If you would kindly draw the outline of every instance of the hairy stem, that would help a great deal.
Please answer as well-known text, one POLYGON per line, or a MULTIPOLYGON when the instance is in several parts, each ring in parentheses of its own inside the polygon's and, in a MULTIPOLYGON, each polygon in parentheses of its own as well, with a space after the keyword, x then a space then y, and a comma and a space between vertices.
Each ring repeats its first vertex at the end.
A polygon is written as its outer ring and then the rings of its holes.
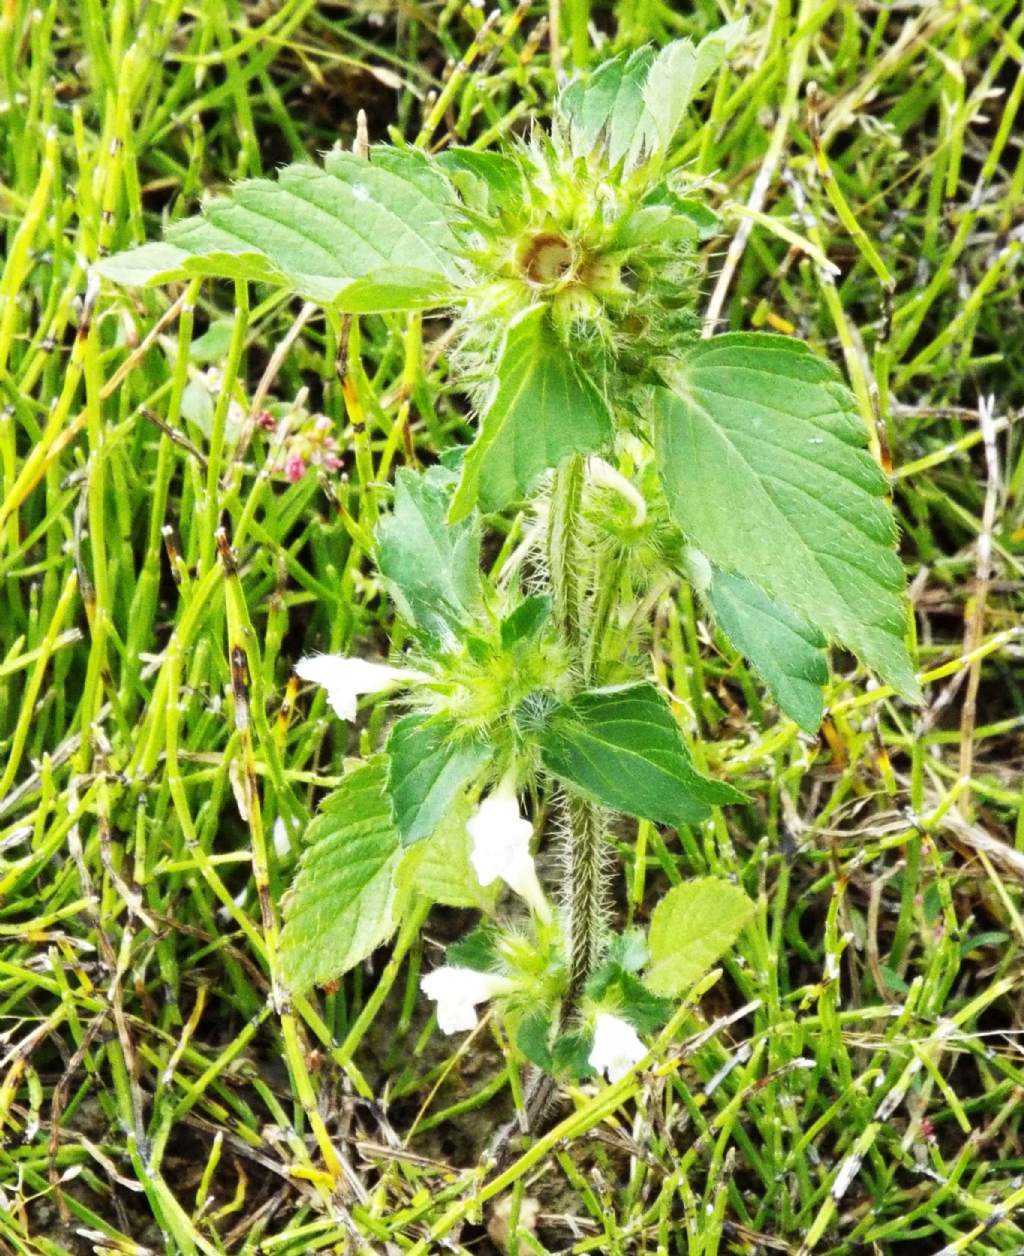
MULTIPOLYGON (((603 826, 599 809, 580 797, 569 795, 564 802, 569 877, 567 887, 569 982, 559 1020, 564 1027, 575 1015, 587 981, 597 963, 604 896, 603 862, 602 858, 603 826)), ((585 468, 583 456, 575 455, 563 464, 555 474, 547 540, 547 554, 553 606, 558 630, 574 661, 578 674, 586 683, 593 666, 594 643, 584 635, 584 623, 588 616, 584 601, 591 586, 586 577, 587 555, 580 543, 581 507, 585 468)))
MULTIPOLYGON (((584 457, 575 454, 555 472, 546 539, 546 554, 552 603, 557 630, 572 659, 577 677, 585 684, 589 682, 600 643, 593 640, 594 630, 604 631, 595 621, 594 608, 583 605, 595 582, 588 578, 588 555, 581 541, 581 507, 585 473, 584 457)), ((568 886, 565 896, 568 907, 567 922, 568 984, 558 1017, 558 1032, 567 1028, 575 1017, 587 982, 597 963, 604 896, 603 827, 600 810, 578 796, 566 795, 563 799, 568 886)), ((536 1135, 543 1125, 557 1092, 556 1081, 539 1069, 532 1074, 524 1094, 525 1129, 536 1135)), ((491 1148, 497 1173, 503 1171, 515 1156, 515 1135, 523 1129, 516 1121, 503 1127, 491 1148)))
POLYGON ((563 1029, 576 1013, 587 982, 597 964, 605 890, 603 850, 604 829, 599 809, 592 804, 576 796, 566 796, 565 803, 569 849, 568 923, 569 943, 569 980, 560 1018, 563 1029))

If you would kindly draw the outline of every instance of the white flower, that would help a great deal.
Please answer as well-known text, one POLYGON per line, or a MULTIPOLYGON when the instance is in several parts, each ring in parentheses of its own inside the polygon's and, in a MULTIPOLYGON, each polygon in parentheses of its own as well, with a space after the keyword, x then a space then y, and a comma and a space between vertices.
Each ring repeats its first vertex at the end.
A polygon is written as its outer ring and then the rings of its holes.
POLYGON ((520 812, 513 777, 509 773, 479 805, 466 826, 473 843, 470 858, 480 884, 485 887, 500 877, 515 893, 519 894, 542 919, 550 920, 550 908, 539 882, 530 848, 533 826, 520 812))
POLYGON ((642 526, 646 519, 647 507, 645 499, 635 486, 615 468, 602 458, 592 454, 588 460, 588 471, 591 482, 599 486, 608 488, 617 492, 630 503, 633 509, 633 523, 636 528, 642 526))
POLYGON ((275 853, 279 859, 287 858, 291 851, 291 844, 286 825, 282 817, 278 816, 274 822, 272 830, 272 837, 275 853))
POLYGON ((396 685, 413 683, 428 679, 425 673, 418 671, 341 655, 321 654, 300 659, 294 670, 300 678, 317 684, 326 689, 328 702, 338 717, 344 720, 355 719, 358 695, 377 693, 396 685))
POLYGON ((476 1005, 512 989, 514 983, 504 977, 467 968, 446 965, 432 971, 421 979, 421 988, 426 995, 437 1003, 437 1023, 443 1033, 452 1034, 474 1029, 478 1022, 476 1005))
POLYGON ((632 1025, 619 1017, 599 1010, 596 1019, 593 1045, 588 1058, 589 1064, 598 1072, 603 1072, 611 1083, 618 1081, 648 1054, 648 1050, 632 1025))

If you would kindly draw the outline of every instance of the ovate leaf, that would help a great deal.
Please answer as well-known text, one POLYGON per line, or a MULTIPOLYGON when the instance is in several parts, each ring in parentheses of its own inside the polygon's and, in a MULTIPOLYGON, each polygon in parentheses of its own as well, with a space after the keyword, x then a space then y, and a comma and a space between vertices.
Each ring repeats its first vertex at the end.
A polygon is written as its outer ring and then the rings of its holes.
POLYGON ((306 834, 307 845, 302 856, 295 882, 283 901, 284 923, 281 941, 285 980, 291 989, 297 991, 334 979, 360 962, 389 937, 395 926, 393 877, 401 853, 386 787, 386 765, 380 761, 355 769, 325 801, 306 834))
POLYGON ((720 229, 719 219, 713 211, 699 200, 679 196, 663 185, 659 185, 632 214, 623 219, 615 240, 626 248, 654 243, 669 244, 675 241, 687 241, 706 240, 717 234, 720 229))
POLYGON ((579 1081, 593 1075, 594 1070, 589 1061, 589 1057, 593 1049, 593 1034, 589 1029, 573 1028, 558 1035, 553 1043, 551 1071, 554 1076, 573 1081, 579 1081))
POLYGON ((852 398, 832 367, 803 345, 782 336, 737 333, 695 342, 682 353, 669 387, 655 389, 654 407, 659 465, 670 510, 687 535, 716 564, 746 578, 854 652, 906 697, 916 701, 919 692, 905 644, 904 570, 894 550, 896 534, 884 475, 866 449, 866 435, 852 398))
POLYGON ((555 710, 539 739, 543 764, 550 773, 596 802, 628 814, 671 825, 697 823, 708 815, 708 806, 745 801, 745 795, 727 784, 706 778, 696 770, 669 707, 653 684, 641 683, 588 691, 555 710))
POLYGON ((479 517, 465 519, 456 524, 447 524, 446 515, 456 477, 440 466, 420 475, 403 468, 397 472, 393 512, 377 528, 378 566, 401 614, 422 636, 446 644, 459 636, 458 628, 472 618, 480 605, 479 555, 480 547, 479 517))
POLYGON ((516 1045, 528 1061, 548 1073, 553 1072, 554 1065, 551 1044, 553 1029, 551 1017, 545 1011, 535 1010, 523 1017, 516 1029, 515 1036, 516 1045))
POLYGON ((671 1002, 655 994, 644 984, 629 972, 612 961, 606 960, 595 972, 587 983, 586 994, 595 1003, 629 1021, 634 1027, 642 1032, 651 1032, 663 1025, 673 1010, 671 1002))
POLYGON ((614 965, 626 972, 635 974, 645 966, 650 956, 645 932, 638 928, 630 928, 619 934, 613 934, 608 939, 605 952, 605 961, 614 965))
POLYGON ((670 890, 654 909, 649 930, 650 963, 644 980, 647 987, 657 995, 678 996, 699 979, 732 945, 754 912, 754 905, 744 892, 725 880, 708 877, 683 883, 670 890))
POLYGON ((746 21, 740 21, 722 26, 707 36, 696 46, 688 38, 674 41, 662 49, 652 63, 643 88, 643 102, 653 122, 662 149, 668 148, 683 120, 687 109, 699 91, 716 72, 745 33, 746 21))
POLYGON ((407 846, 430 837, 437 832, 461 793, 487 762, 490 752, 485 743, 459 735, 453 721, 409 714, 395 724, 388 742, 390 765, 388 784, 395 821, 402 845, 407 846))
POLYGON ((496 510, 529 494, 541 474, 573 452, 593 453, 611 442, 613 420, 606 398, 597 386, 582 373, 556 335, 542 306, 525 311, 508 329, 491 395, 483 410, 478 437, 465 456, 462 475, 449 515, 451 521, 462 519, 478 503, 484 511, 496 510))
POLYGON ((537 594, 528 597, 517 605, 501 624, 501 641, 504 648, 510 650, 521 642, 537 636, 550 621, 551 601, 549 595, 537 594))
POLYGON ((690 39, 676 40, 655 55, 649 47, 620 55, 600 65, 589 77, 570 84, 559 97, 558 110, 567 124, 573 156, 591 158, 602 154, 612 168, 624 159, 627 168, 641 165, 656 151, 667 151, 694 97, 721 66, 746 29, 743 21, 720 27, 695 46, 690 39))
POLYGON ((828 681, 828 667, 823 636, 780 603, 771 599, 758 587, 742 577, 715 569, 708 595, 708 600, 719 627, 735 649, 745 656, 764 680, 779 707, 808 733, 818 730, 823 712, 823 687, 828 681))
POLYGON ((521 168, 513 158, 502 153, 452 146, 437 156, 437 162, 459 190, 466 206, 472 210, 486 212, 523 197, 521 168))
POLYGON ((299 163, 282 169, 275 180, 255 179, 239 183, 228 196, 209 201, 201 215, 170 226, 163 244, 151 244, 97 263, 98 272, 120 283, 149 284, 199 275, 254 280, 287 288, 307 298, 351 313, 419 308, 446 302, 460 278, 453 226, 454 191, 439 170, 422 153, 383 146, 374 149, 368 162, 342 151, 328 154, 323 167, 299 163))
POLYGON ((466 967, 481 972, 494 972, 501 969, 500 936, 494 926, 488 922, 476 926, 470 932, 447 947, 445 953, 445 964, 457 967, 466 967))
POLYGON ((528 1061, 552 1076, 567 1080, 578 1081, 593 1074, 588 1058, 593 1045, 593 1034, 576 1028, 556 1036, 551 1014, 542 1007, 526 1011, 514 1031, 516 1045, 528 1061))
POLYGON ((654 120, 645 103, 644 87, 653 57, 651 48, 642 48, 630 54, 622 54, 602 64, 587 78, 573 83, 561 94, 558 104, 560 113, 567 122, 573 154, 579 157, 590 157, 598 147, 606 155, 609 166, 614 166, 627 155, 634 159, 652 148, 657 138, 654 120))

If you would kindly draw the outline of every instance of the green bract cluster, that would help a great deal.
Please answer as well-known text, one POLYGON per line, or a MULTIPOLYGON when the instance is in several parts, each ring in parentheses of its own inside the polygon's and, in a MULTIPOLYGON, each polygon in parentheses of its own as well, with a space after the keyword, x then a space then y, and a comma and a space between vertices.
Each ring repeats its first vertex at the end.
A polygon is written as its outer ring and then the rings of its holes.
POLYGON ((865 427, 835 370, 801 343, 782 336, 732 333, 701 340, 696 315, 697 244, 717 226, 671 153, 690 104, 744 32, 740 26, 612 60, 561 93, 552 126, 495 152, 456 147, 438 155, 378 146, 365 159, 343 152, 240 185, 155 243, 101 263, 101 274, 135 284, 209 275, 280 285, 326 307, 333 317, 442 308, 457 320, 452 370, 477 412, 474 443, 425 473, 398 472, 393 509, 376 530, 377 568, 414 641, 400 668, 326 657, 303 661, 300 673, 325 685, 339 714, 354 714, 356 695, 401 684, 408 709, 391 727, 384 752, 348 775, 314 821, 285 915, 285 974, 294 989, 329 980, 366 957, 419 901, 477 907, 492 917, 424 981, 446 1029, 469 1028, 477 1002, 498 999, 524 1055, 550 1071, 577 1076, 638 1061, 639 1039, 732 942, 753 906, 737 887, 708 879, 677 887, 655 908, 648 933, 615 934, 608 923, 606 835, 616 813, 671 827, 701 823, 715 806, 746 801, 740 791, 697 770, 669 698, 650 678, 644 638, 657 603, 687 578, 724 635, 762 674, 780 709, 811 733, 821 721, 829 639, 849 648, 909 700, 918 692, 905 644, 906 612, 886 480, 867 448, 865 427), (486 575, 480 566, 483 515, 529 503, 524 537, 486 575), (538 882, 528 839, 551 816, 563 852, 563 893, 553 909, 538 882), (529 921, 507 924, 495 912, 498 879, 529 904, 529 921))

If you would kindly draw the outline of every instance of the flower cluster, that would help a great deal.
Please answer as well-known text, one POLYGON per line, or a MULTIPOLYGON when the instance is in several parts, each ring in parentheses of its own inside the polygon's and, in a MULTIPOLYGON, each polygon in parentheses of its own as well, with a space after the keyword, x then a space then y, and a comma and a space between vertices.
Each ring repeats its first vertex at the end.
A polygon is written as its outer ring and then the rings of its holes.
POLYGON ((628 385, 647 372, 648 364, 694 331, 695 246, 707 222, 694 220, 687 194, 691 189, 682 174, 674 174, 645 193, 638 190, 637 177, 598 160, 580 163, 564 120, 547 136, 537 133, 505 150, 503 176, 516 191, 499 198, 483 193, 468 170, 448 168, 465 201, 464 247, 476 275, 457 326, 458 364, 481 398, 489 388, 504 329, 523 311, 540 304, 546 308, 556 332, 593 378, 628 385))
MULTIPOLYGON (((480 801, 465 826, 471 842, 470 861, 480 885, 485 888, 500 879, 525 902, 541 927, 552 924, 552 907, 541 887, 531 849, 534 827, 520 809, 515 770, 509 770, 480 801)), ((295 669, 298 676, 325 689, 329 705, 339 718, 351 722, 356 716, 359 697, 403 687, 413 687, 432 681, 430 675, 420 670, 340 655, 320 654, 300 659, 295 669)), ((438 1025, 444 1034, 468 1032, 479 1024, 477 1006, 491 1000, 523 993, 523 982, 506 973, 482 971, 462 965, 442 965, 421 978, 421 990, 435 1003, 438 1025)), ((648 1050, 629 1021, 599 1008, 593 1019, 593 1042, 588 1059, 591 1068, 615 1083, 646 1056, 648 1050)))
MULTIPOLYGON (((479 804, 466 826, 472 842, 471 861, 481 886, 485 887, 500 879, 525 901, 542 921, 551 921, 551 908, 541 888, 530 847, 534 826, 520 813, 513 773, 508 773, 479 804)), ((326 689, 328 704, 341 720, 355 720, 359 697, 429 682, 431 677, 421 670, 365 660, 357 657, 323 654, 301 658, 294 668, 298 677, 326 689)))
POLYGON ((272 469, 293 484, 299 482, 311 467, 320 467, 329 472, 336 472, 341 468, 342 460, 338 452, 339 444, 334 434, 334 423, 330 418, 322 414, 307 416, 298 428, 290 432, 279 424, 270 411, 263 410, 257 418, 258 425, 269 431, 280 430, 283 438, 283 447, 272 469))

